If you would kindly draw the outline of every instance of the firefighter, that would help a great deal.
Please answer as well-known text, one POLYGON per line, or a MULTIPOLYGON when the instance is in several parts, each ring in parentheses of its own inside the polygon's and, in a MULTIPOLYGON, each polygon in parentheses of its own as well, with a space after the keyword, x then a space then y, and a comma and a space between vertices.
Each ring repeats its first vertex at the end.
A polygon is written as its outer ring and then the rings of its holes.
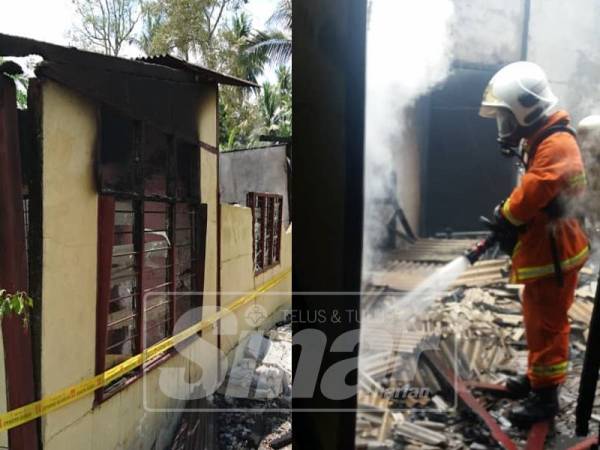
POLYGON ((589 251, 588 240, 581 226, 576 205, 586 183, 583 163, 573 129, 569 127, 569 114, 556 108, 558 100, 552 92, 544 71, 532 62, 518 62, 507 65, 495 74, 484 91, 480 112, 481 117, 497 119, 498 139, 504 153, 520 156, 525 169, 519 184, 494 212, 494 224, 503 230, 501 248, 512 257, 511 281, 524 284, 522 302, 528 352, 528 373, 507 380, 506 386, 513 397, 526 399, 510 411, 509 418, 513 424, 525 426, 554 417, 559 410, 558 388, 566 379, 568 363, 569 335, 568 310, 573 301, 580 268, 587 260, 589 251))

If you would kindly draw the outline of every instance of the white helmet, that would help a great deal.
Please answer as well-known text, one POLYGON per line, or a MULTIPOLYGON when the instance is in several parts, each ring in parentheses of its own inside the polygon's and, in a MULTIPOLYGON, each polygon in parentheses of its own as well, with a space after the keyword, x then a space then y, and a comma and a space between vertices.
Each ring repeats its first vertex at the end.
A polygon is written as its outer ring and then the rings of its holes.
POLYGON ((546 74, 539 66, 531 62, 522 61, 510 64, 504 67, 495 74, 487 86, 484 92, 480 110, 480 116, 488 118, 497 118, 499 134, 501 138, 510 136, 518 126, 528 127, 538 122, 541 118, 546 117, 548 112, 557 104, 558 99, 552 92, 546 74))

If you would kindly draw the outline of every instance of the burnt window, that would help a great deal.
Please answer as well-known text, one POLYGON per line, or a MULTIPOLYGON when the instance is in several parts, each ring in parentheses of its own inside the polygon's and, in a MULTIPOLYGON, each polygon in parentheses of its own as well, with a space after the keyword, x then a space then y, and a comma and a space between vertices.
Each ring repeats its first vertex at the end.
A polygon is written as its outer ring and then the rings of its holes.
MULTIPOLYGON (((99 152, 99 175, 101 191, 99 206, 97 374, 102 372, 140 353, 145 349, 173 335, 175 324, 182 315, 201 306, 202 300, 206 227, 206 205, 200 202, 199 148, 191 144, 178 142, 176 138, 146 124, 138 123, 103 109, 100 123, 102 128, 99 152)), ((102 400, 141 375, 169 355, 162 355, 137 370, 130 372, 97 393, 97 400, 102 400)), ((192 316, 186 314, 188 327, 201 319, 199 312, 192 316)))
POLYGON ((101 107, 99 117, 100 135, 97 158, 99 190, 102 194, 122 194, 128 196, 134 195, 160 200, 164 199, 172 201, 181 200, 191 200, 196 201, 200 199, 199 146, 163 132, 159 129, 150 125, 133 120, 108 107, 101 107))
POLYGON ((283 198, 281 195, 251 192, 247 194, 247 206, 252 209, 253 225, 253 250, 254 268, 255 274, 259 274, 280 263, 282 211, 283 198))
POLYGON ((138 168, 139 156, 136 151, 139 146, 135 145, 135 140, 139 135, 139 130, 136 130, 137 123, 116 111, 102 107, 100 117, 100 147, 98 153, 99 175, 101 190, 128 193, 132 193, 138 190, 139 180, 138 168))
POLYGON ((193 199, 198 197, 198 192, 197 188, 200 184, 198 176, 198 171, 194 169, 199 166, 199 154, 196 147, 185 142, 178 142, 176 148, 176 168, 177 172, 176 183, 176 194, 178 198, 185 199, 193 199))
POLYGON ((152 127, 145 127, 143 135, 143 143, 141 151, 143 164, 142 167, 144 190, 144 196, 151 196, 166 198, 173 192, 168 188, 168 181, 174 181, 175 176, 169 173, 169 166, 170 160, 169 156, 173 153, 172 148, 172 141, 169 136, 152 127))

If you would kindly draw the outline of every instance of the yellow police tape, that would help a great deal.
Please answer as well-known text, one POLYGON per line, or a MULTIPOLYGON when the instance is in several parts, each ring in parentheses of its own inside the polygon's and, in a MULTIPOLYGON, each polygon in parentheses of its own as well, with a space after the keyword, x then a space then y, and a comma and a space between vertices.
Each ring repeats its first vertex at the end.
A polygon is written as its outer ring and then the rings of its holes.
POLYGON ((291 270, 288 269, 270 280, 251 293, 239 298, 210 317, 199 322, 193 326, 173 336, 150 347, 139 354, 98 375, 66 388, 37 401, 2 414, 0 414, 0 431, 4 431, 18 426, 38 418, 90 394, 141 365, 146 361, 166 351, 197 333, 211 326, 227 315, 271 289, 288 276, 291 270))

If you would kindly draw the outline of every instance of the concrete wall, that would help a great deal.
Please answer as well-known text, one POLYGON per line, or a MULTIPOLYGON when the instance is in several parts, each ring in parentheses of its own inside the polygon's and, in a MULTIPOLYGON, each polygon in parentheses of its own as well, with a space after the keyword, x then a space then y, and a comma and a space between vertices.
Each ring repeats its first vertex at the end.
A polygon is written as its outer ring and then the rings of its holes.
MULTIPOLYGON (((291 269, 292 259, 291 244, 292 226, 282 225, 281 244, 281 263, 258 276, 254 276, 252 232, 252 214, 250 208, 235 205, 221 205, 222 233, 221 237, 222 249, 221 271, 222 275, 222 306, 225 308, 246 292, 253 290, 284 271, 291 269)), ((257 298, 235 312, 229 320, 224 321, 222 341, 222 349, 225 353, 229 352, 248 331, 264 326, 262 320, 257 320, 253 312, 257 311, 267 320, 281 309, 291 309, 291 274, 269 292, 257 298)))
POLYGON ((525 0, 487 0, 483 2, 476 0, 453 0, 455 11, 452 23, 452 52, 455 60, 482 65, 495 65, 520 60, 525 0))
POLYGON ((575 122, 590 114, 600 112, 600 89, 598 89, 598 75, 600 71, 600 42, 597 35, 600 24, 600 3, 594 0, 571 0, 567 3, 557 0, 532 0, 528 59, 538 63, 546 70, 553 86, 563 105, 571 114, 575 122))
POLYGON ((246 196, 248 192, 265 192, 281 194, 283 198, 283 212, 284 224, 289 224, 288 185, 286 146, 275 146, 264 148, 234 151, 222 153, 220 157, 220 186, 222 203, 237 203, 241 205, 246 205, 246 196))
MULTIPOLYGON (((567 3, 560 0, 531 0, 526 59, 538 63, 547 73, 553 88, 561 101, 561 106, 568 110, 576 121, 592 113, 600 112, 600 94, 597 88, 597 75, 600 71, 600 44, 597 38, 597 31, 600 26, 600 3, 594 0, 572 0, 567 3)), ((472 0, 453 0, 455 7, 455 16, 453 22, 453 56, 458 60, 478 64, 494 65, 508 63, 521 59, 525 4, 525 0, 490 0, 483 2, 472 0)))

